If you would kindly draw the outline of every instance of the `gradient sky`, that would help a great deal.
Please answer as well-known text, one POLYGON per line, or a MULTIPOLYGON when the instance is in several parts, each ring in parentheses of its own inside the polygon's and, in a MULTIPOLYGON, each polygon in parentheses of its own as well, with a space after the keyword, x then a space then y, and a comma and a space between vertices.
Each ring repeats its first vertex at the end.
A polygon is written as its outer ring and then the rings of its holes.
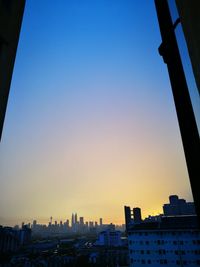
POLYGON ((0 151, 0 224, 12 224, 31 221, 35 219, 41 222, 47 222, 52 215, 55 220, 70 218, 72 212, 77 212, 80 216, 84 215, 86 220, 96 220, 102 216, 105 222, 124 223, 123 205, 129 205, 133 207, 138 206, 142 208, 143 216, 162 212, 162 204, 167 202, 169 194, 176 194, 191 201, 192 196, 179 131, 167 70, 157 50, 161 40, 155 9, 153 1, 129 0, 27 0, 14 71, 0 151))

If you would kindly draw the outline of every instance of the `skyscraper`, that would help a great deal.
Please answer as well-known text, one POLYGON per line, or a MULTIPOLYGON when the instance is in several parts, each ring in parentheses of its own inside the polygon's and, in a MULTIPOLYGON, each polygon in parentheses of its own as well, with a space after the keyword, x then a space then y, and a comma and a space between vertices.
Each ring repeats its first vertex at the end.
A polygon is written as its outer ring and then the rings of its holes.
POLYGON ((77 218, 77 213, 75 213, 74 220, 74 221, 76 225, 78 221, 77 218))
POLYGON ((74 218, 74 214, 72 213, 71 223, 71 227, 75 226, 74 225, 74 221, 75 223, 74 218))
POLYGON ((102 226, 103 222, 102 218, 100 218, 99 222, 100 226, 102 226))
POLYGON ((80 217, 80 225, 84 225, 84 217, 80 217))

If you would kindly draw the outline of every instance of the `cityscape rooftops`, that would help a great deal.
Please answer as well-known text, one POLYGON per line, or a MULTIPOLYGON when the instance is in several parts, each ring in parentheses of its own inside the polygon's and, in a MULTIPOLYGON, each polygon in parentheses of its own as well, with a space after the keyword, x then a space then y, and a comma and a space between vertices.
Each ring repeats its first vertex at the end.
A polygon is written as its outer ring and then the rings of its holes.
POLYGON ((198 220, 196 215, 185 215, 181 216, 162 216, 160 217, 160 221, 143 221, 139 224, 133 224, 129 225, 128 231, 141 230, 146 230, 144 229, 151 230, 158 230, 163 229, 161 230, 184 229, 198 229, 198 220))

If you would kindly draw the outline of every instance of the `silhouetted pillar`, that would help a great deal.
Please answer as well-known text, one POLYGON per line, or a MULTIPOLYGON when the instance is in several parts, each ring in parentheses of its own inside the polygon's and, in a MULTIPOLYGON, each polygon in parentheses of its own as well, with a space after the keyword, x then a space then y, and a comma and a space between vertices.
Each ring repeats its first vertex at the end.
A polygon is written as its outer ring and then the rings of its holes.
POLYGON ((130 207, 126 206, 124 206, 125 217, 125 221, 126 231, 127 231, 131 222, 131 212, 130 207))
POLYGON ((134 223, 138 224, 142 222, 141 211, 141 209, 137 207, 132 209, 134 210, 133 211, 134 223))

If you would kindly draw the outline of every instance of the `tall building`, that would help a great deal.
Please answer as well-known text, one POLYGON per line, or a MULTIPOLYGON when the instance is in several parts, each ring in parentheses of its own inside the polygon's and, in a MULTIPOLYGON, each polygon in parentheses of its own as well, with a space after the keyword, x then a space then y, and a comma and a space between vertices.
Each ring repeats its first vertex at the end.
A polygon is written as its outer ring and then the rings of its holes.
POLYGON ((137 223, 135 224, 140 223, 141 223, 142 219, 141 214, 141 209, 137 207, 135 208, 133 208, 133 213, 134 223, 137 223))
POLYGON ((21 246, 29 244, 31 241, 31 230, 28 226, 24 224, 21 229, 16 229, 9 227, 4 227, 0 226, 0 255, 2 256, 3 252, 4 253, 16 252, 21 246))
POLYGON ((84 225, 84 217, 80 217, 80 225, 84 225))
POLYGON ((33 220, 32 228, 35 229, 37 225, 37 221, 35 220, 33 220))
POLYGON ((126 229, 128 229, 128 226, 131 224, 132 220, 131 215, 131 211, 130 207, 126 206, 124 206, 125 217, 125 221, 126 229))
POLYGON ((195 215, 194 216, 190 215, 191 216, 162 217, 160 222, 143 222, 131 226, 128 231, 128 242, 130 263, 130 267, 134 267, 151 266, 156 267, 165 265, 171 267, 180 266, 195 267, 200 265, 200 233, 198 226, 197 219, 195 215))
POLYGON ((194 203, 192 202, 186 202, 186 200, 184 199, 178 199, 180 198, 176 195, 173 195, 169 196, 169 203, 163 205, 163 212, 165 216, 185 215, 194 215, 196 214, 195 209, 194 203))
POLYGON ((25 224, 19 232, 20 245, 26 245, 30 243, 31 241, 31 229, 26 225, 25 224))
POLYGON ((73 212, 72 214, 71 221, 71 227, 73 227, 75 223, 74 216, 73 212))
POLYGON ((115 247, 120 246, 122 245, 121 238, 121 233, 120 231, 112 230, 108 228, 107 230, 106 228, 106 230, 99 233, 98 239, 95 244, 101 246, 113 246, 115 247))
POLYGON ((136 207, 131 210, 129 206, 124 206, 125 217, 125 221, 126 229, 128 229, 130 225, 140 223, 142 220, 141 209, 137 207, 136 207))
POLYGON ((129 256, 130 262, 130 267, 152 266, 156 267, 164 265, 169 267, 182 266, 194 267, 200 265, 200 232, 197 217, 194 212, 194 207, 193 203, 187 202, 183 199, 179 199, 177 195, 171 195, 169 198, 170 204, 163 204, 164 214, 165 215, 151 216, 142 220, 141 215, 141 210, 138 208, 133 209, 133 217, 129 207, 125 207, 125 219, 127 219, 129 223, 127 224, 126 231, 128 239, 129 256))
POLYGON ((94 222, 93 221, 89 221, 89 228, 93 228, 94 226, 94 222))
POLYGON ((99 221, 100 226, 104 225, 103 224, 103 219, 101 217, 99 221))
POLYGON ((78 223, 77 214, 76 212, 74 218, 75 224, 77 224, 78 223))
POLYGON ((0 226, 0 254, 14 252, 18 250, 20 246, 19 231, 20 230, 15 230, 10 227, 4 227, 0 226))

